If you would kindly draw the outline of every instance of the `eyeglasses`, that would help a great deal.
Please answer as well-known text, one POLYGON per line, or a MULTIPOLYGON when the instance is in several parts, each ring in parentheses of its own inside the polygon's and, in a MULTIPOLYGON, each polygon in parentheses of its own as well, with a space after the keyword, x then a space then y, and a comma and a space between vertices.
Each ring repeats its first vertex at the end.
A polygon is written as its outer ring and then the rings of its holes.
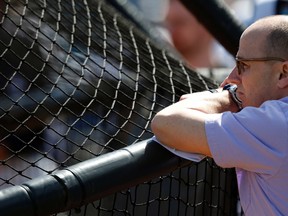
POLYGON ((236 66, 239 74, 241 74, 244 70, 245 72, 245 66, 247 66, 243 63, 245 62, 254 61, 276 61, 285 62, 286 60, 282 58, 276 57, 271 57, 255 58, 245 58, 237 57, 235 58, 236 62, 236 66))

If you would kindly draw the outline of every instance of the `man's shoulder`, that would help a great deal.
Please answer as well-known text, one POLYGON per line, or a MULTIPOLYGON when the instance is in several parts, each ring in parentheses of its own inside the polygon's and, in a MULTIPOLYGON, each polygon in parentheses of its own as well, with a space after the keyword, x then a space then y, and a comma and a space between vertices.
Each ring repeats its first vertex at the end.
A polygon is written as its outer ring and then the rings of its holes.
POLYGON ((288 97, 286 97, 278 100, 270 100, 265 102, 259 107, 258 108, 254 107, 247 107, 242 110, 239 114, 236 114, 236 118, 241 119, 246 122, 257 122, 258 128, 260 123, 261 127, 262 128, 271 127, 272 125, 276 128, 283 128, 283 129, 288 127, 288 97))
POLYGON ((226 115, 225 117, 228 118, 235 118, 240 124, 244 124, 248 127, 249 124, 249 128, 253 127, 257 128, 261 128, 266 131, 267 127, 271 128, 271 126, 278 130, 283 129, 288 127, 288 97, 286 97, 279 100, 270 100, 265 102, 259 107, 246 107, 239 112, 234 114, 230 117, 226 115))
POLYGON ((285 97, 279 100, 280 101, 288 104, 288 96, 285 97))
POLYGON ((264 102, 260 108, 270 109, 271 111, 276 110, 274 111, 279 110, 286 113, 287 115, 288 113, 288 96, 285 97, 278 100, 274 100, 266 101, 265 104, 264 102))

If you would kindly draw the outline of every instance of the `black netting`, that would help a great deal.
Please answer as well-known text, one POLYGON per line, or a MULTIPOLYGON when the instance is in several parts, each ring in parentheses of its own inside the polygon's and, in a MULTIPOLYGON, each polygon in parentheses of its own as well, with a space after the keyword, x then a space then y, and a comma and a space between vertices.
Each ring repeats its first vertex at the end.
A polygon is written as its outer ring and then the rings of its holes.
MULTIPOLYGON (((1 90, 0 99, 0 189, 19 184, 39 176, 49 174, 59 169, 118 149, 148 138, 152 136, 149 125, 154 114, 164 107, 178 100, 183 93, 196 92, 215 86, 215 83, 203 77, 183 64, 169 45, 165 47, 137 28, 106 1, 96 0, 69 1, 65 0, 19 0, 1 1, 0 18, 0 86, 1 90)), ((232 215, 236 208, 231 204, 231 199, 235 199, 238 193, 230 190, 235 182, 233 170, 224 170, 217 167, 212 160, 207 159, 199 164, 174 172, 102 199, 81 208, 57 215, 232 215)))

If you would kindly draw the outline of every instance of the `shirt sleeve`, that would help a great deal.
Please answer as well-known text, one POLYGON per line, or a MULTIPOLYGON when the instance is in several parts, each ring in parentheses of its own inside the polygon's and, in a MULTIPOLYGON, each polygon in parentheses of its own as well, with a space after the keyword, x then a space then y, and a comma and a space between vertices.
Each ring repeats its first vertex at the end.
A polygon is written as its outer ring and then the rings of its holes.
POLYGON ((205 124, 205 128, 209 147, 212 155, 216 163, 220 166, 226 168, 234 167, 264 174, 272 174, 277 171, 287 153, 287 148, 288 140, 287 136, 288 132, 287 125, 287 119, 281 107, 275 102, 271 102, 269 103, 265 103, 259 108, 248 107, 237 113, 226 112, 221 114, 216 114, 208 115, 205 124))

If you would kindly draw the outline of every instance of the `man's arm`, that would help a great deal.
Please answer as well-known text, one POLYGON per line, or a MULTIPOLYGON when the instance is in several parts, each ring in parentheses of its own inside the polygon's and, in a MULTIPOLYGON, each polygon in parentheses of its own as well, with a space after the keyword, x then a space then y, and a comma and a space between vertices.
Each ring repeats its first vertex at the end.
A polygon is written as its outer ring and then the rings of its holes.
POLYGON ((228 91, 221 91, 218 93, 213 94, 209 92, 204 92, 191 94, 182 96, 180 101, 172 105, 165 108, 155 115, 154 119, 152 120, 151 127, 154 134, 161 143, 175 149, 187 152, 205 154, 203 155, 212 156, 207 141, 205 130, 205 120, 207 115, 214 113, 221 113, 227 111, 237 112, 238 108, 231 98, 228 91))

